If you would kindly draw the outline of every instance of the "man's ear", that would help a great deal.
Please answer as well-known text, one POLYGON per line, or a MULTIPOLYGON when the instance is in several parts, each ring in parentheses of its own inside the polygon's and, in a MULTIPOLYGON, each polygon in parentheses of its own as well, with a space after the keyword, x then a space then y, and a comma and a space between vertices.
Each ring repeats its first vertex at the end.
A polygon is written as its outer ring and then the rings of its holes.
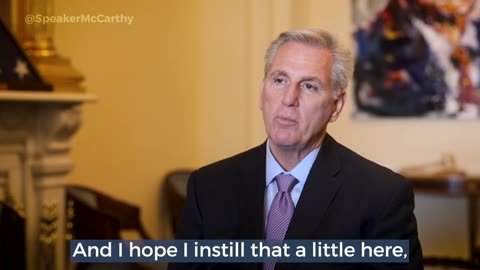
POLYGON ((334 122, 337 120, 342 110, 347 98, 346 96, 346 92, 344 91, 342 91, 338 96, 334 102, 333 111, 330 117, 329 122, 333 123, 334 122))

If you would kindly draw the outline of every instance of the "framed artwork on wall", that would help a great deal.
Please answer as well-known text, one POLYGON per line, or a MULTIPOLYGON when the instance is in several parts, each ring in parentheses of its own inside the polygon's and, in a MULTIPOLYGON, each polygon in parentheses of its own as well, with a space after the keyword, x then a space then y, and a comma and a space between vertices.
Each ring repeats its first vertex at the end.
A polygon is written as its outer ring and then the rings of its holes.
POLYGON ((353 88, 355 103, 354 118, 401 117, 449 118, 456 119, 480 119, 480 1, 474 0, 352 0, 352 21, 354 26, 355 58, 354 84, 353 88))

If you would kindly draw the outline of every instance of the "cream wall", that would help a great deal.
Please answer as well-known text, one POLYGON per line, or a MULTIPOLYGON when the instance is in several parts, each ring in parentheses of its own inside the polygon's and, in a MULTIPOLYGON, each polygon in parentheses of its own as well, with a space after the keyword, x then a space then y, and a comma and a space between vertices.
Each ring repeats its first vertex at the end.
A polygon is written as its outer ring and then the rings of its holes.
POLYGON ((249 129, 245 128, 248 123, 249 96, 246 91, 249 81, 245 79, 249 71, 245 48, 248 44, 246 27, 248 23, 248 2, 215 0, 203 1, 178 1, 174 0, 152 1, 89 1, 56 1, 55 10, 57 15, 103 14, 107 15, 122 14, 135 17, 133 24, 56 24, 56 38, 57 50, 72 59, 73 63, 86 77, 85 85, 88 91, 99 95, 99 104, 84 107, 84 124, 74 140, 72 158, 76 163, 76 168, 69 178, 72 183, 79 183, 97 188, 115 196, 137 204, 142 207, 142 219, 151 233, 157 238, 170 237, 168 216, 162 205, 164 198, 161 194, 162 179, 169 171, 179 168, 195 168, 246 149, 249 129))
POLYGON ((77 166, 70 177, 71 182, 92 186, 115 196, 137 204, 142 207, 142 219, 151 233, 156 237, 165 237, 167 223, 165 212, 160 207, 160 190, 163 176, 171 169, 181 167, 195 167, 197 160, 198 115, 197 110, 199 67, 199 51, 190 49, 199 43, 198 19, 198 7, 189 2, 175 1, 89 1, 87 6, 84 1, 56 1, 56 14, 123 14, 135 17, 133 25, 117 24, 56 24, 56 45, 61 53, 71 58, 74 64, 86 77, 85 85, 89 92, 95 93, 99 98, 98 104, 84 106, 84 124, 74 141, 72 157, 77 166))
MULTIPOLYGON (((75 139, 72 157, 77 165, 70 178, 71 182, 89 185, 142 206, 142 218, 150 232, 157 238, 169 237, 165 210, 160 207, 162 178, 170 169, 182 167, 197 167, 244 150, 263 141, 265 137, 258 105, 258 97, 262 74, 263 52, 269 42, 278 32, 291 27, 314 26, 327 28, 337 33, 340 39, 350 45, 350 1, 292 0, 142 0, 98 1, 56 1, 56 13, 72 15, 85 14, 122 14, 135 16, 134 24, 56 24, 56 44, 60 52, 72 59, 73 63, 86 76, 85 87, 100 97, 99 104, 84 106, 84 125, 75 139)), ((473 173, 480 173, 476 163, 480 150, 476 145, 476 135, 480 130, 478 122, 464 122, 413 120, 354 121, 349 117, 352 109, 350 101, 340 120, 331 126, 330 131, 337 139, 367 157, 394 169, 407 165, 437 159, 441 153, 450 152, 456 154, 462 166, 473 173)), ((418 195, 416 212, 425 253, 466 255, 465 200, 418 195)))

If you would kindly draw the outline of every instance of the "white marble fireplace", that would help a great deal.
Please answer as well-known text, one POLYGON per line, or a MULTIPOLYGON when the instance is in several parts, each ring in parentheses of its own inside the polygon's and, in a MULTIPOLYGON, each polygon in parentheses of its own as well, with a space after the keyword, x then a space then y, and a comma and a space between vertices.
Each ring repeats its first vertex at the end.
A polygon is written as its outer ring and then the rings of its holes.
POLYGON ((0 201, 7 201, 20 213, 25 216, 26 226, 27 270, 44 269, 67 269, 68 263, 66 240, 68 236, 66 222, 65 189, 66 177, 73 168, 74 162, 68 158, 71 147, 70 140, 81 125, 81 107, 83 103, 96 102, 96 97, 89 94, 75 93, 10 91, 0 91, 0 201))

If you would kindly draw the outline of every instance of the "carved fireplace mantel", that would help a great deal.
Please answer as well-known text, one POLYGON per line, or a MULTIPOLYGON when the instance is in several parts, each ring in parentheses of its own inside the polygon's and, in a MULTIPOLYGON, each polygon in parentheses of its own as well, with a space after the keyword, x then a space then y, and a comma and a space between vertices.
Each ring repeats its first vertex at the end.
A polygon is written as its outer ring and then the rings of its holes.
POLYGON ((27 270, 44 269, 68 269, 66 253, 67 224, 65 206, 65 192, 66 176, 73 168, 73 162, 68 158, 71 147, 70 140, 81 124, 81 117, 80 104, 96 102, 96 96, 89 94, 77 93, 36 92, 20 91, 0 91, 0 201, 8 201, 10 205, 25 217, 26 224, 27 270))

